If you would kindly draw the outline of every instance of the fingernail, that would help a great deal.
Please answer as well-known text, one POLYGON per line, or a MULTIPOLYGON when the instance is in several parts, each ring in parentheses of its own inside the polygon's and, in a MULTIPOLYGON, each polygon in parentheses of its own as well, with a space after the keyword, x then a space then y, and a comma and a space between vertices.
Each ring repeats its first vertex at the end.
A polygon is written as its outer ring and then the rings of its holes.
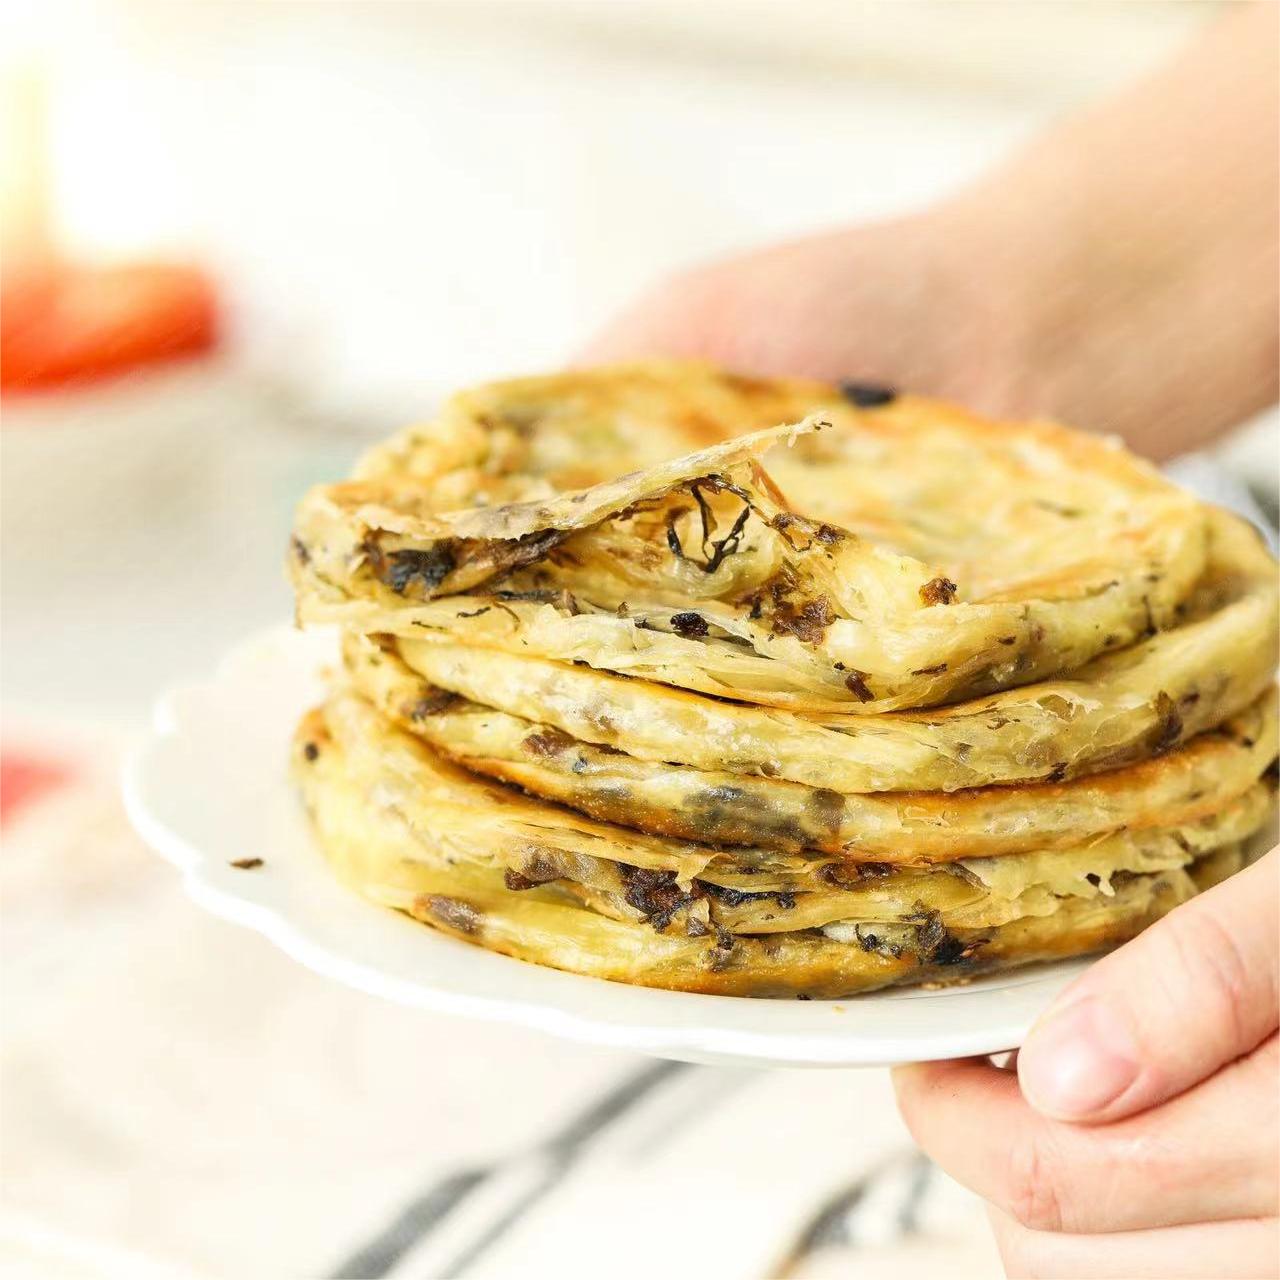
POLYGON ((1018 1056, 1019 1083, 1030 1104, 1045 1115, 1064 1120, 1086 1119, 1102 1111, 1133 1083, 1139 1072, 1139 1051, 1125 1019, 1111 1005, 1094 997, 1085 997, 1048 1016, 1033 1028, 1018 1056))

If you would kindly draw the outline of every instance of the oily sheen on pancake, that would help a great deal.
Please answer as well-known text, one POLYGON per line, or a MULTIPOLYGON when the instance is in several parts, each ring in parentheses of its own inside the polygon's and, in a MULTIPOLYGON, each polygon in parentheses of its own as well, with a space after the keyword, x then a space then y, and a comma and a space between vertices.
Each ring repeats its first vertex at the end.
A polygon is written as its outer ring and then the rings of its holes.
POLYGON ((512 652, 558 658, 737 700, 809 711, 919 707, 1029 682, 1076 666, 1172 622, 1204 569, 1208 534, 1204 508, 1113 444, 1043 423, 991 424, 936 403, 904 398, 874 409, 857 409, 823 383, 743 380, 700 365, 659 363, 496 385, 449 404, 436 423, 415 429, 367 458, 356 480, 313 490, 298 509, 291 561, 301 618, 404 634, 420 628, 512 652), (669 462, 660 445, 727 439, 669 462))
POLYGON ((1253 785, 1277 755, 1276 690, 1272 687, 1241 713, 1160 756, 1118 769, 1061 782, 987 787, 949 793, 924 791, 840 794, 778 779, 646 760, 571 737, 559 729, 473 702, 428 684, 399 657, 394 638, 346 634, 343 659, 353 686, 389 720, 464 767, 605 821, 714 845, 755 843, 782 852, 808 850, 901 863, 947 860, 978 852, 994 855, 1077 843, 1097 833, 1190 821, 1206 816, 1253 785))
MULTIPOLYGON (((700 877, 684 892, 677 876, 612 863, 617 884, 599 884, 601 866, 569 857, 543 868, 558 875, 543 882, 501 868, 501 855, 482 843, 468 854, 466 821, 442 822, 433 802, 424 827, 394 789, 371 803, 367 783, 347 754, 349 735, 363 723, 361 713, 342 694, 302 723, 295 746, 295 771, 322 847, 340 876, 368 896, 472 942, 521 958, 600 977, 687 990, 746 995, 808 994, 837 997, 900 982, 965 976, 1101 947, 1124 939, 1240 863, 1240 844, 1230 839, 1258 820, 1270 797, 1249 803, 1215 832, 1183 830, 1163 843, 1139 839, 1121 852, 1098 851, 1079 866, 1099 866, 1103 872, 1050 873, 1048 884, 1037 881, 1034 861, 1017 877, 982 879, 983 863, 1018 864, 1019 857, 979 861, 962 876, 944 868, 918 875, 892 873, 873 888, 772 896, 775 913, 801 912, 802 928, 768 930, 759 896, 718 894, 700 877), (820 929, 812 923, 828 916, 839 917, 820 929), (935 907, 919 897, 932 891, 935 907)), ((406 747, 431 769, 428 752, 415 742, 406 747)), ((415 795, 411 780, 395 768, 392 774, 415 795)))
POLYGON ((879 714, 807 715, 720 700, 570 664, 461 643, 432 633, 396 640, 396 651, 408 666, 430 684, 524 718, 548 724, 583 741, 619 748, 638 758, 782 779, 837 792, 952 790, 990 785, 1069 778, 1142 760, 1243 710, 1270 684, 1274 672, 1277 628, 1275 566, 1254 532, 1232 516, 1214 513, 1214 547, 1201 604, 1187 623, 1095 661, 1069 675, 944 708, 879 714))
POLYGON ((1245 840, 1267 819, 1274 787, 1257 780, 1236 798, 1195 821, 1113 832, 1048 854, 1042 850, 996 858, 967 855, 931 868, 835 861, 811 855, 788 855, 748 846, 720 848, 612 828, 536 798, 517 796, 445 761, 419 741, 388 724, 360 698, 340 691, 303 731, 313 748, 340 760, 345 781, 373 807, 400 814, 421 839, 420 861, 451 859, 500 868, 531 884, 555 879, 576 884, 626 904, 623 917, 649 919, 659 913, 678 925, 693 920, 730 927, 736 932, 765 932, 814 927, 842 920, 893 921, 923 908, 946 909, 967 925, 1004 923, 1015 914, 1045 914, 1055 909, 1058 897, 1109 892, 1115 876, 1178 867, 1222 844, 1245 840), (681 892, 684 897, 641 904, 636 871, 681 892))
POLYGON ((753 379, 694 363, 654 362, 491 384, 453 397, 430 424, 411 428, 366 455, 351 480, 314 489, 299 506, 288 562, 301 622, 340 623, 343 655, 328 698, 299 725, 292 764, 319 846, 353 890, 432 927, 505 955, 597 978, 722 995, 842 997, 898 983, 943 982, 1117 945, 1254 856, 1276 810, 1277 566, 1252 528, 1180 491, 1114 443, 1048 423, 992 423, 935 401, 789 379, 753 379))

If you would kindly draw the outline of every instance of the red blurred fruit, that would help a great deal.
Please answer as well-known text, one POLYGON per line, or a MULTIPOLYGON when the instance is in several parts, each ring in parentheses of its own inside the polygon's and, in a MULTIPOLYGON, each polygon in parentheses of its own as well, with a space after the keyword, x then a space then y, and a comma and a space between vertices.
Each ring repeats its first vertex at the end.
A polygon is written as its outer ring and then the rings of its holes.
POLYGON ((217 340, 218 318, 214 287, 205 275, 189 265, 135 264, 100 268, 64 267, 43 273, 6 278, 0 293, 0 386, 7 392, 47 388, 105 377, 135 368, 209 350, 217 340))

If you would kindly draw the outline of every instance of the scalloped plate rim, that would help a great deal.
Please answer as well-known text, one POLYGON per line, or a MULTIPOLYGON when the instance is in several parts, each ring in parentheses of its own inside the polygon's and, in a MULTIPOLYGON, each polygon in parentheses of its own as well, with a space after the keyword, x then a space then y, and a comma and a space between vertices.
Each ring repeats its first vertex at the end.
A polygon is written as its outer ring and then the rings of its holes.
MULTIPOLYGON (((277 677, 272 690, 297 685, 288 720, 263 723, 285 742, 299 713, 313 700, 318 668, 334 645, 330 634, 278 626, 251 636, 222 659, 212 677, 176 686, 156 701, 150 732, 125 761, 122 780, 126 814, 144 841, 180 870, 187 895, 212 914, 261 934, 302 965, 355 989, 413 1008, 522 1026, 571 1040, 684 1060, 758 1066, 867 1066, 994 1053, 1017 1047, 1036 1016, 1089 960, 1061 961, 938 991, 904 988, 833 1001, 794 1002, 699 995, 628 986, 526 964, 447 938, 352 895, 329 875, 320 855, 286 854, 288 875, 305 890, 311 917, 280 907, 270 876, 245 871, 229 872, 199 824, 200 779, 176 772, 194 803, 174 818, 154 798, 176 751, 208 752, 215 765, 225 766, 208 713, 210 700, 246 700, 257 667, 277 677), (360 907, 363 959, 332 936, 339 921, 317 926, 312 895, 329 898, 336 888, 346 904, 360 907), (466 983, 496 963, 517 968, 501 971, 516 991, 507 997, 466 983), (366 953, 392 955, 392 936, 423 957, 421 970, 369 960, 366 953)), ((238 799, 254 799, 250 752, 233 754, 230 776, 246 789, 238 799)), ((276 776, 266 775, 272 804, 291 797, 283 748, 276 776)), ((343 905, 344 926, 357 917, 343 905)), ((250 721, 262 703, 246 705, 250 721)))

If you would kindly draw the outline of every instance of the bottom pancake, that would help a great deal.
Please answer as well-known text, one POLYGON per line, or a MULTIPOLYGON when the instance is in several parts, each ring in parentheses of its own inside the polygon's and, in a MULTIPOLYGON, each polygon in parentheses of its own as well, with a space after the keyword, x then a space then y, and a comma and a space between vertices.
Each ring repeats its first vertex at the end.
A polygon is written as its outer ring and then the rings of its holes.
MULTIPOLYGON (((491 859, 488 865, 464 844, 457 811, 436 831, 413 821, 402 802, 414 779, 402 774, 385 796, 357 766, 343 733, 374 731, 378 717, 356 697, 340 693, 325 712, 313 712, 302 723, 295 746, 296 772, 322 849, 342 878, 364 895, 463 939, 514 957, 591 976, 649 986, 743 996, 843 996, 901 982, 948 981, 1040 960, 1088 953, 1123 941, 1207 885, 1241 866, 1241 837, 1264 817, 1259 804, 1212 829, 1178 837, 1186 845, 1181 866, 1166 852, 1128 863, 1153 870, 1131 870, 1115 861, 1109 877, 1073 877, 1059 885, 1045 859, 1066 859, 1068 853, 994 859, 1011 873, 990 878, 1014 882, 995 889, 971 871, 892 872, 872 886, 796 895, 735 893, 665 869, 594 858, 552 866, 557 878, 541 883, 491 859), (618 880, 600 879, 602 865, 618 880), (340 733, 330 733, 330 713, 340 733)), ((428 751, 415 742, 411 754, 431 765, 428 751)), ((513 793, 513 816, 532 802, 513 793)), ((485 795, 495 788, 475 781, 485 795)))

